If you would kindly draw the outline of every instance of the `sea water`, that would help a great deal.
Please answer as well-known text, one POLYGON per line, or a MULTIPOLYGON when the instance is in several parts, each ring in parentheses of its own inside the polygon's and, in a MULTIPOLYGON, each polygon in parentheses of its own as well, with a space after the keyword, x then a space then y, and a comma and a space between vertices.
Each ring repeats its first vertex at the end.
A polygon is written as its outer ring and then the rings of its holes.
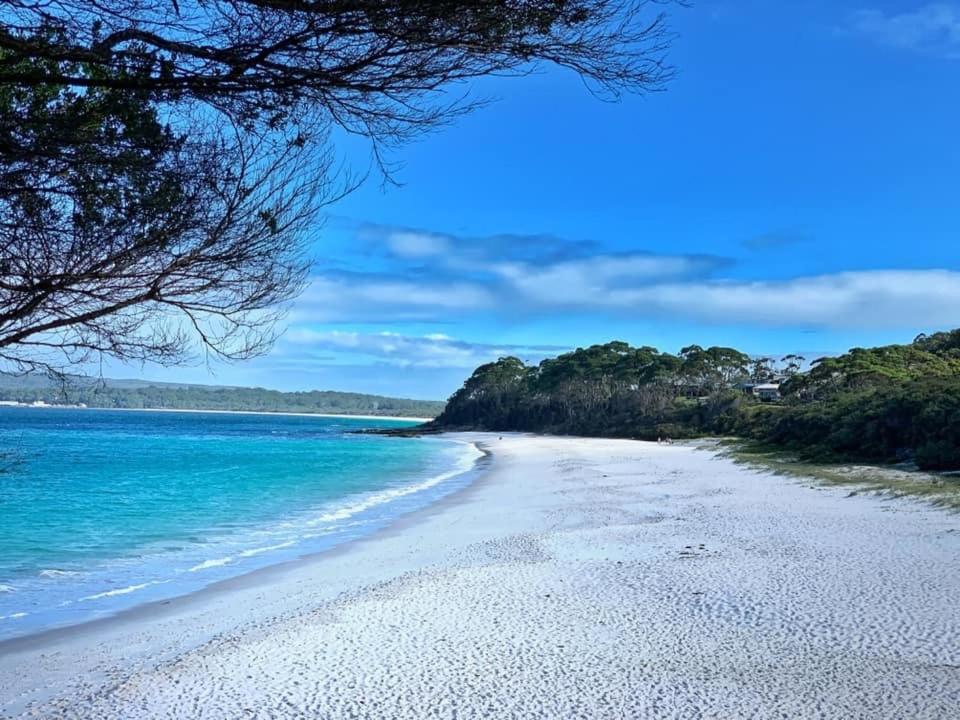
POLYGON ((353 433, 360 428, 405 426, 406 422, 305 416, 0 407, 0 639, 106 616, 135 605, 185 594, 220 580, 320 551, 371 533, 400 517, 466 485, 479 452, 472 446, 441 439, 405 439, 353 433))

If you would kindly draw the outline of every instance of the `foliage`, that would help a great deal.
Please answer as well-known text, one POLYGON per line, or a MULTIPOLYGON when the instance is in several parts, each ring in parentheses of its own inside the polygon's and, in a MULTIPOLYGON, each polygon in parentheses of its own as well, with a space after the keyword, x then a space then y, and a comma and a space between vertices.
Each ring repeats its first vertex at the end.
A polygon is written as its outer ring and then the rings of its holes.
POLYGON ((950 377, 960 373, 960 353, 955 344, 951 345, 950 336, 954 336, 954 343, 960 342, 956 338, 960 333, 939 333, 928 339, 924 336, 909 345, 892 345, 873 348, 854 348, 842 356, 822 358, 814 362, 809 372, 795 376, 784 390, 788 393, 805 396, 809 398, 826 397, 836 393, 910 381, 927 377, 950 377))
POLYGON ((950 377, 930 377, 861 390, 851 390, 839 393, 827 400, 798 404, 767 415, 763 420, 746 419, 737 428, 742 434, 798 451, 808 457, 858 458, 877 461, 914 459, 919 467, 927 469, 943 469, 960 468, 960 375, 950 377))
MULTIPOLYGON (((270 154, 270 163, 257 159, 259 143, 247 140, 227 126, 216 126, 197 117, 190 132, 176 131, 164 120, 155 93, 114 87, 108 81, 134 80, 150 72, 135 56, 106 69, 70 59, 30 58, 0 46, 0 68, 50 75, 63 73, 97 82, 84 88, 50 82, 30 85, 0 84, 0 358, 6 369, 25 371, 81 364, 103 353, 125 360, 176 363, 191 355, 197 343, 206 351, 232 360, 254 356, 269 346, 280 306, 301 289, 307 269, 300 236, 313 217, 326 182, 322 164, 312 168, 315 179, 304 179, 297 148, 289 143, 270 154)), ((68 43, 62 30, 46 29, 39 37, 23 36, 25 42, 68 43)))
POLYGON ((0 47, 30 63, 0 66, 0 84, 27 87, 50 84, 149 93, 166 105, 200 103, 254 130, 329 121, 378 142, 395 141, 473 106, 447 97, 449 85, 492 74, 523 74, 542 62, 572 69, 600 93, 642 92, 659 89, 671 73, 663 58, 669 38, 664 15, 656 2, 597 0, 483 0, 422 2, 413 0, 355 0, 351 2, 272 0, 113 0, 105 4, 79 0, 6 2, 1 12, 0 47), (117 76, 117 69, 133 65, 141 70, 135 75, 117 76), (82 63, 92 71, 87 74, 66 63, 82 63))
POLYGON ((594 91, 608 97, 661 90, 671 73, 663 58, 670 39, 660 1, 572 0, 460 1, 364 0, 349 2, 274 0, 16 0, 0 3, 0 369, 57 371, 108 355, 125 360, 177 363, 199 352, 235 359, 258 355, 271 345, 283 306, 303 288, 308 266, 306 232, 322 206, 354 188, 357 181, 334 160, 329 139, 335 131, 368 139, 373 163, 391 177, 381 150, 447 122, 483 102, 469 98, 464 83, 486 75, 523 75, 548 62, 572 70, 594 91))
POLYGON ((686 435, 716 420, 741 395, 729 392, 732 385, 746 369, 748 356, 728 348, 687 348, 680 357, 648 347, 635 348, 617 341, 577 350, 542 362, 538 367, 528 367, 516 358, 506 358, 480 367, 452 397, 438 423, 445 426, 478 427, 494 430, 524 429, 568 433, 654 437, 674 423, 678 435, 686 435))
POLYGON ((853 350, 839 357, 821 359, 806 373, 799 372, 799 357, 783 358, 784 402, 764 404, 737 387, 741 383, 770 379, 772 363, 757 362, 733 348, 689 346, 673 356, 648 347, 634 348, 620 341, 589 347, 528 367, 514 357, 482 366, 453 397, 433 425, 438 427, 528 431, 654 439, 660 437, 741 436, 795 451, 804 457, 884 461, 913 460, 919 467, 933 470, 960 469, 960 330, 919 338, 912 344, 853 350))
POLYGON ((960 478, 931 471, 927 472, 894 466, 883 466, 873 463, 866 465, 847 462, 828 463, 821 458, 806 460, 795 453, 773 445, 732 439, 720 443, 725 449, 724 454, 735 461, 776 473, 797 477, 807 481, 814 479, 826 484, 852 486, 848 496, 856 495, 862 492, 876 492, 895 497, 905 496, 918 498, 935 505, 960 511, 960 478))
POLYGON ((72 378, 66 385, 50 382, 36 376, 21 378, 7 378, 0 385, 0 400, 29 403, 40 400, 49 403, 85 404, 89 407, 106 408, 257 411, 379 415, 417 417, 435 417, 443 408, 443 402, 403 399, 355 393, 326 391, 286 392, 256 388, 215 387, 192 385, 163 384, 129 381, 96 381, 84 378, 72 378))
POLYGON ((913 345, 919 349, 945 357, 960 360, 960 328, 950 331, 938 332, 931 335, 922 334, 914 340, 913 345))

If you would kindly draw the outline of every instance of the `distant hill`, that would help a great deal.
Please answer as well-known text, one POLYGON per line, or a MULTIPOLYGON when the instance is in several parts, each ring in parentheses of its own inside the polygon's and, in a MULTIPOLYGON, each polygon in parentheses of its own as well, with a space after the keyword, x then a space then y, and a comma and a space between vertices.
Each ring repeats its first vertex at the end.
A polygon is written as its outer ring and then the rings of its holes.
MULTIPOLYGON (((215 385, 121 378, 96 378, 80 375, 65 375, 66 381, 70 386, 83 387, 102 385, 112 388, 124 389, 154 387, 197 388, 207 390, 232 389, 241 386, 215 385)), ((41 388, 48 389, 61 386, 60 381, 51 379, 48 375, 37 374, 19 375, 0 372, 0 389, 4 390, 8 389, 41 388)))
POLYGON ((260 388, 198 385, 123 379, 98 379, 76 376, 68 377, 64 384, 39 375, 14 376, 0 374, 0 401, 36 402, 43 401, 52 404, 81 404, 96 408, 147 408, 193 410, 217 410, 375 415, 406 417, 435 417, 444 409, 444 402, 397 398, 357 393, 329 391, 285 392, 260 388))

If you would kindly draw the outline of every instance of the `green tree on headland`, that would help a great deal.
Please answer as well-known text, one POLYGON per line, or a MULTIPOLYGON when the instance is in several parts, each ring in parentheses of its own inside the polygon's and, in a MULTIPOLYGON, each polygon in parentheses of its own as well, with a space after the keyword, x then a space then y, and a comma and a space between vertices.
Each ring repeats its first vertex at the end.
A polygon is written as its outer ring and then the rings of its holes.
POLYGON ((39 401, 51 404, 81 404, 94 408, 121 409, 163 409, 318 413, 419 417, 435 417, 442 411, 444 403, 435 401, 406 399, 356 393, 328 391, 283 392, 261 388, 223 387, 130 381, 98 380, 76 377, 64 386, 41 376, 30 375, 22 377, 0 376, 0 401, 14 401, 27 404, 39 401))
POLYGON ((817 360, 806 373, 799 371, 803 358, 788 355, 777 372, 766 358, 754 361, 734 348, 687 346, 677 356, 617 341, 578 350, 530 367, 511 357, 480 367, 452 397, 432 426, 442 428, 509 430, 642 438, 736 435, 781 446, 810 457, 886 461, 912 459, 923 469, 960 469, 960 330, 918 338, 914 343, 866 349, 856 348, 841 356, 817 360), (752 384, 776 378, 781 381, 782 401, 765 403, 748 391, 752 384))

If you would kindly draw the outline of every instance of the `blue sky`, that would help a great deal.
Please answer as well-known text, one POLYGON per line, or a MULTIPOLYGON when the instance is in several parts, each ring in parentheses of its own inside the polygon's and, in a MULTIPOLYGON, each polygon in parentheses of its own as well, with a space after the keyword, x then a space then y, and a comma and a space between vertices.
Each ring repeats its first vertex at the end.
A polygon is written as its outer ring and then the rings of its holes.
MULTIPOLYGON (((699 1, 693 8, 670 10, 677 37, 669 57, 679 72, 666 92, 612 103, 598 100, 571 73, 545 68, 530 77, 487 79, 469 88, 473 96, 494 99, 493 104, 392 153, 401 187, 385 186, 373 179, 336 205, 312 241, 317 261, 311 284, 290 313, 287 332, 268 356, 247 363, 173 369, 112 367, 109 374, 294 389, 342 389, 431 398, 447 397, 477 364, 510 353, 533 361, 572 347, 618 339, 674 351, 689 343, 733 345, 751 353, 824 355, 859 345, 909 341, 916 333, 960 325, 960 142, 956 139, 960 108, 960 2, 699 1)), ((339 147, 345 161, 362 170, 368 161, 364 149, 348 142, 339 147)))

